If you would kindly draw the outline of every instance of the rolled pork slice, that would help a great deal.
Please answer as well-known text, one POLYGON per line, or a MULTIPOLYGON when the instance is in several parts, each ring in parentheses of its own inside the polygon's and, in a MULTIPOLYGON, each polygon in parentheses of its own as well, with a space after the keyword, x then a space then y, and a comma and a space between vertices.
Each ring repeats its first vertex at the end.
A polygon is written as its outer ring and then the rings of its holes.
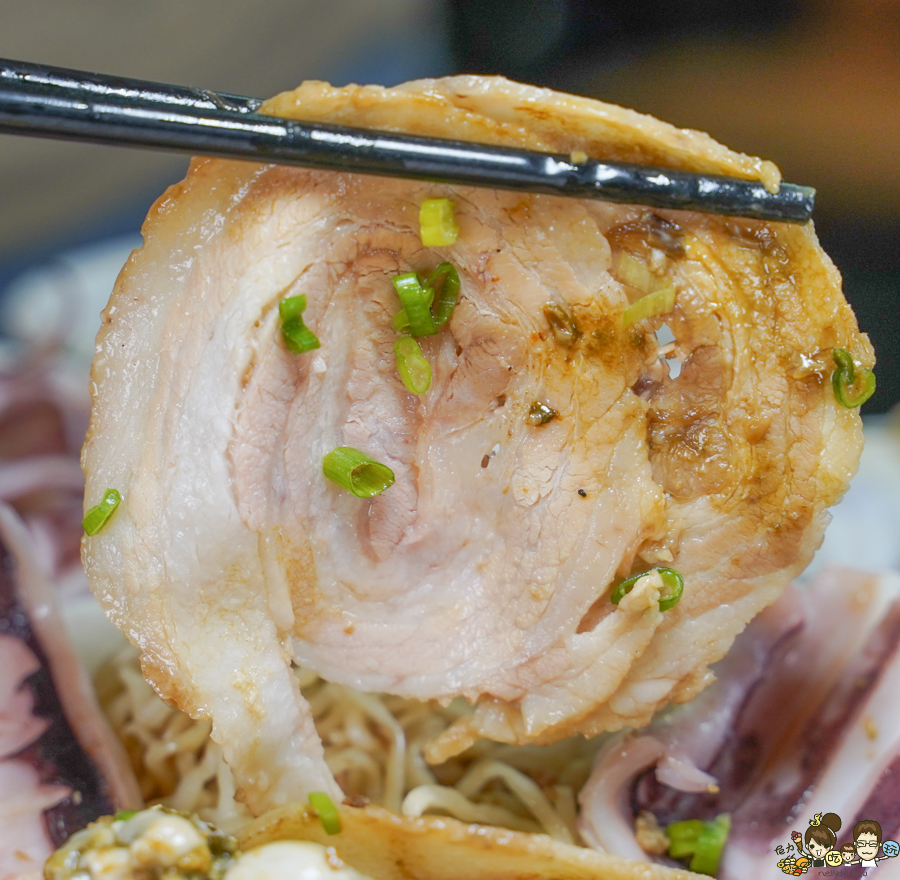
MULTIPOLYGON (((862 439, 859 414, 838 404, 831 387, 836 347, 867 368, 874 359, 811 228, 595 202, 215 160, 195 160, 187 177, 157 201, 104 313, 92 373, 93 411, 83 455, 87 507, 115 487, 124 500, 103 531, 82 544, 86 575, 108 614, 141 650, 143 672, 161 695, 193 716, 208 716, 248 806, 256 813, 318 790, 340 797, 290 666, 294 662, 357 689, 446 701, 462 695, 476 708, 430 747, 428 759, 440 762, 482 736, 518 744, 644 725, 662 705, 689 700, 713 679, 708 667, 726 652, 737 633, 807 564, 858 462, 862 439), (411 394, 398 376, 392 320, 400 308, 391 278, 407 272, 428 273, 446 260, 461 277, 460 301, 440 333, 418 339, 433 375, 427 394, 411 394), (359 499, 323 477, 322 458, 338 446, 354 447, 392 469, 396 483, 373 498, 359 499), (423 247, 418 220, 421 203, 432 198, 452 199, 460 231, 452 246, 423 247), (322 347, 299 355, 287 350, 279 326, 279 301, 302 294, 308 298, 304 319, 322 347), (659 610, 660 577, 643 578, 617 606, 609 601, 617 581, 660 565, 682 572, 685 592, 676 608, 659 610), (630 324, 625 308, 666 283, 675 286, 674 307, 630 324), (658 341, 664 320, 675 341, 658 341)), ((264 110, 278 115, 619 159, 779 182, 775 166, 727 150, 708 138, 617 107, 492 78, 464 76, 384 88, 307 83, 270 101, 264 110)))

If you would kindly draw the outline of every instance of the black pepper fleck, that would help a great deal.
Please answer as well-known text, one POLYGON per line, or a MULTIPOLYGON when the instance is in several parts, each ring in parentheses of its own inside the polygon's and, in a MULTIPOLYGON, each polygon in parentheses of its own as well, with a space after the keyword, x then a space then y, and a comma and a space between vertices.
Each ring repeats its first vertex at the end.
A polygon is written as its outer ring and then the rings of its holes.
POLYGON ((587 497, 587 494, 585 490, 580 488, 579 490, 578 488, 578 495, 582 497, 583 498, 587 497))

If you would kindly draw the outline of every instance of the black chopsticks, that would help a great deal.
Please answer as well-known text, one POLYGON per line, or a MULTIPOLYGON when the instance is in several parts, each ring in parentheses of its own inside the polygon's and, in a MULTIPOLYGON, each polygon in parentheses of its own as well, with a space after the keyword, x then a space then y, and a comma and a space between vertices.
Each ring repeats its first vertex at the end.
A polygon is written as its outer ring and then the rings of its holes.
POLYGON ((5 60, 0 60, 0 133, 70 139, 326 169, 613 201, 787 222, 807 222, 813 214, 814 189, 785 183, 773 195, 758 182, 626 163, 572 160, 571 156, 323 124, 300 122, 257 114, 259 99, 5 60))

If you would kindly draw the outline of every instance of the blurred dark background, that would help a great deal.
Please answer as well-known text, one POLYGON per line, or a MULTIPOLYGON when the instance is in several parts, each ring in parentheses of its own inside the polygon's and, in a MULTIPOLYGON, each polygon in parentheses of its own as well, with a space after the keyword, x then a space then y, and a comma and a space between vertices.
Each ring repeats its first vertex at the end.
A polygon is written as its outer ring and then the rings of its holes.
MULTIPOLYGON (((0 0, 0 56, 263 96, 287 89, 306 78, 394 84, 405 79, 459 72, 492 73, 629 106, 684 127, 702 129, 734 149, 775 160, 788 180, 817 187, 816 228, 825 248, 845 276, 845 292, 876 348, 879 390, 863 411, 884 412, 900 400, 900 320, 896 292, 900 285, 900 0, 689 0, 610 2, 559 0, 271 0, 253 5, 235 0, 152 0, 139 4, 110 0, 0 0)), ((186 160, 149 153, 0 136, 0 298, 13 303, 28 298, 56 304, 78 300, 88 334, 116 270, 136 238, 142 216, 163 187, 182 176, 186 160)), ((34 335, 46 321, 39 309, 27 320, 6 308, 8 322, 34 335)))

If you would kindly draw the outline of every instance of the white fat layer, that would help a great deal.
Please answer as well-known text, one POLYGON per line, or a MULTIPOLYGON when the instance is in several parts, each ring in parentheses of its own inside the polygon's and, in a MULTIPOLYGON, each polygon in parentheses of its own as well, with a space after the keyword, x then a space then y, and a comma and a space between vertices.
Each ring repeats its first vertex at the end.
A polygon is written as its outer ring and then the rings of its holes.
POLYGON ((327 848, 312 842, 283 841, 264 845, 241 855, 225 874, 225 880, 371 880, 368 876, 360 873, 343 863, 332 848, 327 848))

